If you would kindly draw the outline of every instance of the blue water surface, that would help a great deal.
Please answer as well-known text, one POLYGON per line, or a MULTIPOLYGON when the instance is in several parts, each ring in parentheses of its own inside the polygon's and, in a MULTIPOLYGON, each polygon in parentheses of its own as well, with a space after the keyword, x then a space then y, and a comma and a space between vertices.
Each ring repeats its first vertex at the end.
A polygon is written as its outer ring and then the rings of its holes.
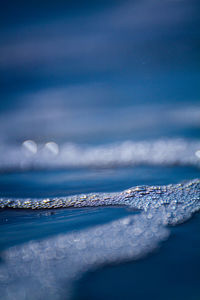
MULTIPOLYGON (((0 140, 0 151, 11 153, 14 148, 23 150, 23 141, 32 140, 41 150, 51 140, 60 147, 66 142, 85 147, 99 145, 103 147, 108 144, 130 141, 146 141, 181 138, 185 141, 200 141, 200 46, 199 41, 200 35, 199 0, 167 1, 149 0, 139 1, 44 1, 3 3, 0 12, 0 140)), ((172 235, 154 252, 141 260, 113 266, 108 266, 83 275, 76 287, 72 298, 76 300, 125 299, 149 299, 196 300, 200 298, 199 284, 200 250, 199 228, 200 224, 199 214, 185 224, 172 228, 172 235)), ((56 167, 48 169, 29 166, 29 170, 23 169, 23 161, 19 161, 20 168, 5 169, 0 164, 0 198, 38 198, 55 197, 95 192, 117 192, 138 185, 164 185, 194 179, 200 177, 199 165, 153 165, 117 166, 62 168, 56 167)), ((42 240, 67 232, 79 231, 133 214, 140 213, 120 207, 103 207, 99 208, 88 208, 45 210, 40 211, 5 209, 0 210, 0 251, 35 240, 42 240)), ((5 158, 12 166, 15 156, 8 154, 5 158)))

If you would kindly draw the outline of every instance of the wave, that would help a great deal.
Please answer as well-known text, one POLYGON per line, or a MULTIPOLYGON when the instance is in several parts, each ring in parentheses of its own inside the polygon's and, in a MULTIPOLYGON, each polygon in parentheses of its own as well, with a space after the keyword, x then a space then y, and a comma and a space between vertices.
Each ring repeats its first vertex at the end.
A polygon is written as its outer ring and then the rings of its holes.
POLYGON ((2 144, 0 148, 0 171, 19 170, 45 169, 62 168, 68 168, 91 167, 99 168, 127 166, 142 165, 151 165, 172 166, 176 165, 183 166, 189 166, 200 167, 200 141, 190 141, 182 139, 162 139, 164 140, 148 141, 142 141, 138 142, 128 141, 106 145, 90 146, 86 146, 69 143, 59 145, 54 142, 49 142, 45 144, 41 144, 37 145, 34 141, 29 140, 22 143, 22 145, 16 146, 11 146, 2 144))
POLYGON ((186 184, 171 185, 163 186, 139 186, 123 191, 125 192, 109 193, 83 194, 64 197, 46 198, 0 198, 0 208, 35 209, 50 209, 55 208, 78 207, 92 207, 97 206, 120 205, 127 205, 133 208, 140 209, 145 209, 145 207, 153 206, 156 202, 156 205, 160 204, 166 204, 170 202, 172 197, 181 203, 183 203, 189 196, 194 199, 199 200, 200 195, 197 194, 199 188, 200 192, 200 180, 197 179, 186 184))
POLYGON ((25 208, 41 208, 98 206, 113 205, 124 205, 132 209, 140 209, 141 213, 128 216, 106 224, 75 232, 63 234, 46 240, 30 242, 21 246, 15 246, 3 252, 2 256, 4 263, 0 264, 0 291, 2 299, 9 300, 14 299, 18 300, 33 299, 70 299, 73 292, 73 285, 75 281, 81 277, 84 272, 94 269, 105 264, 116 263, 138 259, 149 253, 170 235, 170 229, 167 225, 176 225, 190 218, 193 213, 200 210, 200 180, 197 179, 192 181, 181 184, 162 186, 140 186, 129 189, 119 193, 79 195, 65 198, 43 199, 28 199, 24 200, 16 199, 1 199, 0 203, 0 207, 25 208))

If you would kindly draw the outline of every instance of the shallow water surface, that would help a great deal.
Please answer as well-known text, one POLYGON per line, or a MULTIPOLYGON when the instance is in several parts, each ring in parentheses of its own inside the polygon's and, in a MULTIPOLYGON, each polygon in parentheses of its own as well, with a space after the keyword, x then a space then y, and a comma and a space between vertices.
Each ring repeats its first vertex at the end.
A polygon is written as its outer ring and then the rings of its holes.
POLYGON ((34 211, 24 210, 5 209, 0 210, 0 251, 1 251, 11 246, 13 246, 33 240, 40 240, 57 234, 78 231, 93 226, 102 224, 136 213, 123 207, 100 207, 98 208, 94 208, 58 209, 34 211))
POLYGON ((200 251, 199 229, 200 189, 200 69, 200 53, 199 40, 200 34, 199 1, 195 0, 152 0, 136 1, 120 0, 98 1, 38 1, 33 2, 21 1, 20 6, 17 1, 3 3, 0 13, 0 190, 0 294, 3 300, 51 300, 150 299, 195 300, 200 299, 199 255, 200 251))
POLYGON ((199 275, 200 261, 200 214, 197 214, 194 218, 185 224, 177 227, 172 228, 172 234, 169 240, 163 243, 156 251, 146 258, 132 263, 122 265, 106 267, 95 272, 90 273, 84 277, 77 286, 77 291, 72 299, 81 300, 92 299, 96 300, 107 299, 169 299, 190 299, 195 300, 199 299, 199 285, 200 279, 199 275), (99 286, 103 286, 103 289, 99 289, 99 286))

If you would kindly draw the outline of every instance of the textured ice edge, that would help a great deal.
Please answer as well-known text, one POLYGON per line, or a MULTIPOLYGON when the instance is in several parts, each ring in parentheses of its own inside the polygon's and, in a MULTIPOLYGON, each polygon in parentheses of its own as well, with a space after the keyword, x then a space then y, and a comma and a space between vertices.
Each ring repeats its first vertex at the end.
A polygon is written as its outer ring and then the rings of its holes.
POLYGON ((60 235, 46 240, 29 242, 22 246, 13 247, 5 251, 2 255, 4 263, 0 265, 0 294, 2 298, 6 300, 45 299, 69 299, 71 295, 73 284, 84 272, 95 268, 101 265, 112 263, 137 259, 147 254, 157 247, 160 243, 168 237, 170 230, 167 225, 175 225, 184 221, 190 218, 192 214, 200 209, 200 180, 196 179, 187 183, 157 187, 158 186, 149 187, 141 186, 129 189, 119 193, 103 194, 93 194, 51 199, 28 199, 24 200, 16 199, 0 199, 0 207, 27 208, 37 209, 42 208, 95 206, 116 205, 124 205, 134 209, 140 209, 142 213, 122 218, 104 225, 100 225, 84 230, 60 235))

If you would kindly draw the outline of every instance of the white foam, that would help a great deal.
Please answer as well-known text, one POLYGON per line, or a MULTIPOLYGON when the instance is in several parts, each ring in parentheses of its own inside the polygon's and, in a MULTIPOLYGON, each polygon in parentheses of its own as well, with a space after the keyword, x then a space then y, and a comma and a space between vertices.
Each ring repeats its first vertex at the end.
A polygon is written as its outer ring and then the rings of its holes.
POLYGON ((175 165, 186 166, 191 166, 200 167, 200 161, 199 154, 200 145, 200 141, 190 141, 182 139, 165 139, 161 140, 136 142, 132 141, 128 141, 106 145, 94 146, 86 146, 69 143, 59 145, 53 142, 49 142, 45 144, 36 145, 34 141, 28 142, 28 149, 31 150, 33 155, 27 155, 24 151, 24 142, 23 147, 19 146, 11 146, 2 144, 0 148, 0 170, 7 170, 11 169, 18 170, 36 169, 57 168, 97 167, 117 167, 122 166, 147 165, 162 165, 171 166, 175 165), (37 145, 37 151, 35 150, 37 145))
POLYGON ((140 214, 133 215, 102 225, 80 231, 60 235, 46 240, 30 242, 22 246, 13 247, 5 251, 2 255, 4 263, 0 265, 0 292, 2 299, 6 300, 45 299, 69 299, 73 291, 73 284, 87 271, 96 268, 101 265, 137 259, 146 255, 158 246, 160 242, 166 239, 170 232, 166 226, 170 224, 175 225, 188 219, 192 214, 200 209, 200 180, 195 180, 184 184, 171 185, 159 187, 135 187, 120 193, 90 195, 83 195, 68 197, 60 199, 28 199, 24 200, 16 199, 1 199, 1 206, 24 208, 35 206, 31 208, 45 208, 58 207, 59 203, 65 206, 73 206, 77 207, 88 206, 111 205, 125 205, 131 208, 136 208, 141 210, 140 214))

